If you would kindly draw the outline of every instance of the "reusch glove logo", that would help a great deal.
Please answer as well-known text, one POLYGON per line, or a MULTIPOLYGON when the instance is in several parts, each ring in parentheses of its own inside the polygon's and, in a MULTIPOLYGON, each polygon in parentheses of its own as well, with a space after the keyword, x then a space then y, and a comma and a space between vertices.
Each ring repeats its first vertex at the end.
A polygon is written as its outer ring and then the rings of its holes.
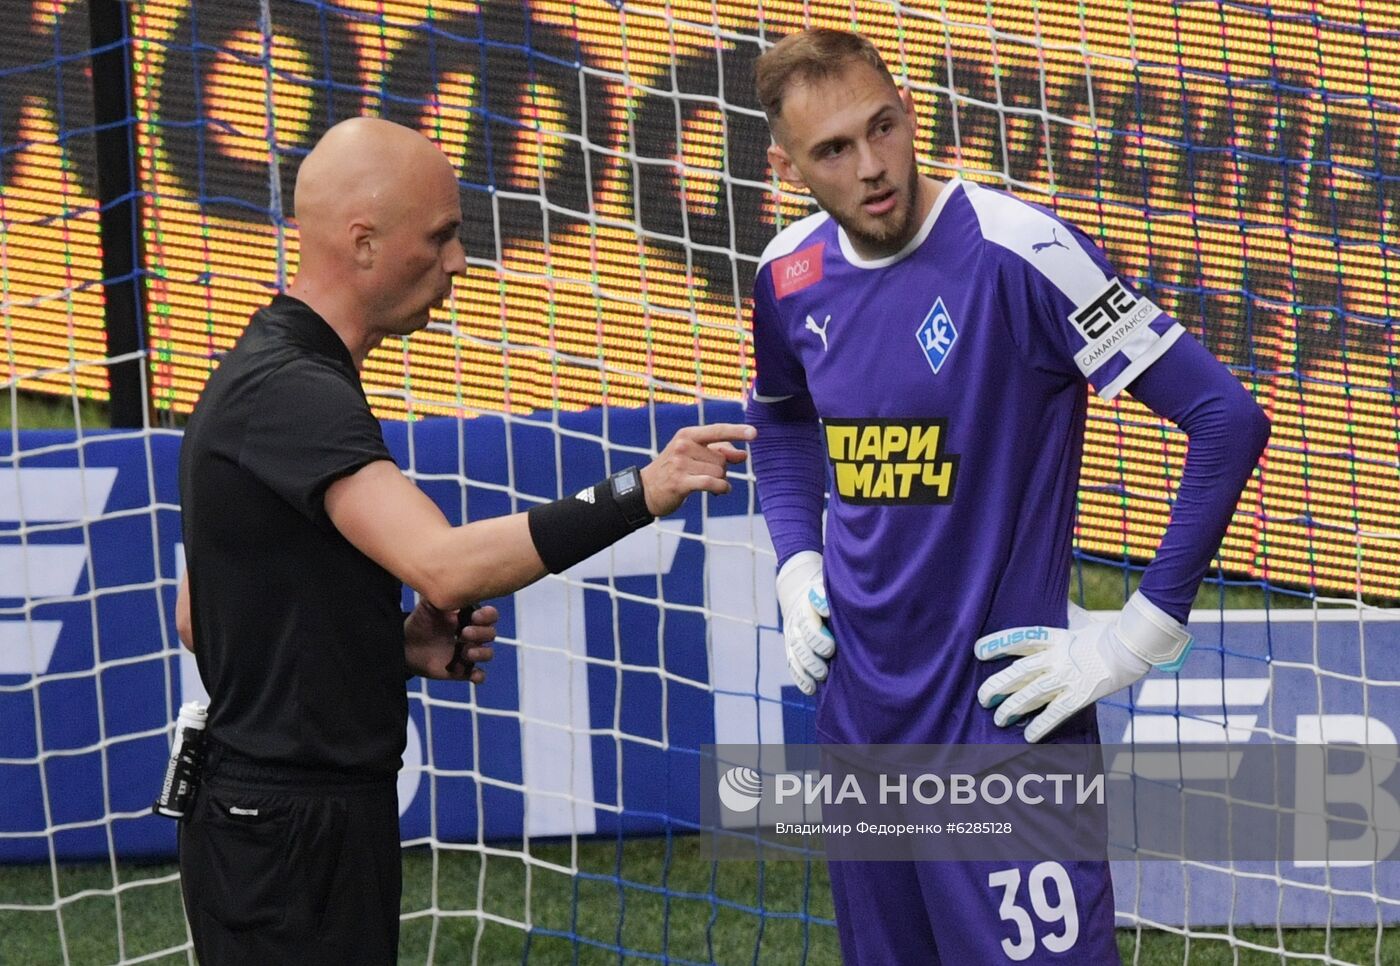
POLYGON ((1049 639, 1049 634, 1046 628, 1041 626, 1019 629, 982 642, 978 647, 978 655, 990 655, 1024 641, 1045 641, 1049 639))

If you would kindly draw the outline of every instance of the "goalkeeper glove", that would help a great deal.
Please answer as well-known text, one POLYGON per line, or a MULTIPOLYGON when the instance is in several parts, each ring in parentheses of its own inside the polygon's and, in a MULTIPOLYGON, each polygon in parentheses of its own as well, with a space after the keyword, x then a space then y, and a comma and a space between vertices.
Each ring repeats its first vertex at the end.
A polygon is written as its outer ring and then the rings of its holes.
POLYGON ((1027 742, 1038 742, 1070 716, 1099 699, 1136 682, 1154 666, 1169 671, 1179 670, 1190 648, 1191 637, 1184 627, 1137 591, 1116 618, 1099 619, 1071 603, 1069 629, 1040 626, 1014 628, 983 636, 974 645, 978 660, 995 660, 1009 656, 1020 658, 984 682, 977 694, 982 707, 996 708, 995 723, 1003 728, 1044 706, 1025 731, 1027 742))
POLYGON ((827 662, 835 652, 835 639, 823 620, 830 615, 823 579, 822 554, 810 550, 797 553, 783 564, 777 575, 777 596, 783 619, 783 630, 790 672, 798 688, 808 696, 816 693, 818 683, 826 678, 828 673, 827 662))

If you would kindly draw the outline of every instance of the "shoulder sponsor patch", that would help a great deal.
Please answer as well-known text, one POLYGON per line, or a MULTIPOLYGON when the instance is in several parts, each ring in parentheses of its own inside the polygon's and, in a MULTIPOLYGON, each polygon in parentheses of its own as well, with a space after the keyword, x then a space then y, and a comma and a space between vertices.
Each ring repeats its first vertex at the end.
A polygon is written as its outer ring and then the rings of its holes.
POLYGON ((1077 367, 1087 376, 1125 344, 1131 335, 1157 318, 1163 311, 1148 298, 1135 296, 1116 276, 1092 299, 1069 316, 1068 320, 1085 340, 1086 345, 1075 352, 1077 367))
POLYGON ((919 344, 935 374, 939 372, 947 358, 957 338, 958 334, 952 319, 940 297, 936 301, 916 331, 919 344))
POLYGON ((773 261, 771 270, 776 297, 782 299, 821 280, 823 272, 824 241, 784 256, 773 261))

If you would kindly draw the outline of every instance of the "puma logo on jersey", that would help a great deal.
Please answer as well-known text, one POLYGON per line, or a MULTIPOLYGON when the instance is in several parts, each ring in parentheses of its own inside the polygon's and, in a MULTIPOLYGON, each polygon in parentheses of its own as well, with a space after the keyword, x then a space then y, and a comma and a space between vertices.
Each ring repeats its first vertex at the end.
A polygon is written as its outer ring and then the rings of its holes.
POLYGON ((824 351, 828 348, 827 331, 831 317, 828 313, 825 317, 820 325, 815 320, 810 314, 806 316, 805 328, 815 333, 820 337, 824 351))
POLYGON ((1064 245, 1057 237, 1057 229, 1052 228, 1052 239, 1048 241, 1036 243, 1032 245, 1033 252, 1039 253, 1050 247, 1060 247, 1068 251, 1068 246, 1064 245))

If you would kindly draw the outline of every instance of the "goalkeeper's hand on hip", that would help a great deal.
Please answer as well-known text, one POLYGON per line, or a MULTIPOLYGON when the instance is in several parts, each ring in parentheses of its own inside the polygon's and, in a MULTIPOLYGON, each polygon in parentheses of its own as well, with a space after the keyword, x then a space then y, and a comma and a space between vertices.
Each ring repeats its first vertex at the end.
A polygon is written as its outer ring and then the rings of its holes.
POLYGON ((815 695, 819 683, 827 677, 829 659, 834 655, 836 642, 824 619, 831 616, 824 586, 822 555, 815 551, 802 551, 787 560, 779 570, 777 577, 777 596, 783 619, 783 630, 790 672, 798 688, 806 695, 815 695))
POLYGON ((1137 592, 1117 616, 1099 619, 1071 603, 1068 629, 1039 626, 1012 628, 983 636, 975 643, 976 658, 985 661, 1016 657, 1012 664, 986 680, 977 692, 981 706, 996 709, 994 722, 1003 728, 1042 708, 1024 732, 1028 742, 1037 742, 1078 711, 1142 678, 1153 666, 1172 672, 1179 669, 1189 650, 1191 638, 1185 627, 1137 592))

